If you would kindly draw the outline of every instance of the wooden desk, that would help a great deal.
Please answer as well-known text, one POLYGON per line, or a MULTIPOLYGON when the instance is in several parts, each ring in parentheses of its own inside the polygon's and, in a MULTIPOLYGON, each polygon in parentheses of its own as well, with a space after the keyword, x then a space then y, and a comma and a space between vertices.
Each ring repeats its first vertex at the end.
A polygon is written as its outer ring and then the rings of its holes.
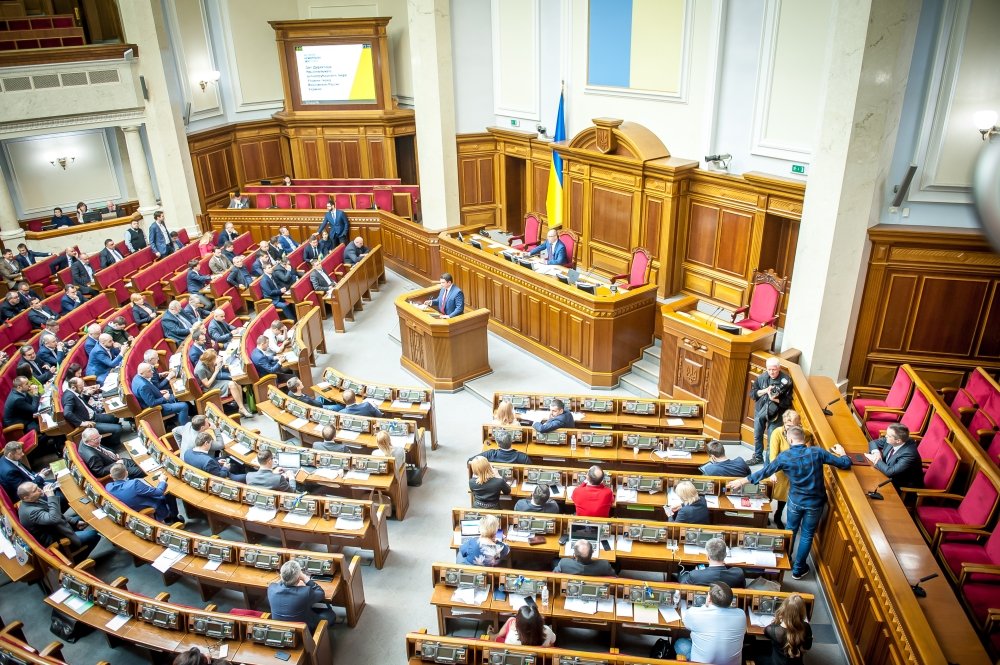
POLYGON ((482 238, 482 250, 462 242, 447 232, 439 235, 442 268, 454 275, 455 282, 465 290, 466 306, 484 307, 490 311, 490 330, 593 387, 615 387, 622 374, 631 370, 631 363, 641 358, 643 349, 652 345, 655 319, 656 285, 652 284, 613 294, 603 283, 591 294, 546 275, 505 260, 499 253, 505 247, 482 238))
POLYGON ((686 296, 661 307, 662 342, 659 387, 660 395, 681 398, 698 398, 706 400, 705 431, 714 437, 726 440, 739 440, 746 389, 745 383, 751 355, 754 351, 770 349, 776 332, 775 328, 767 327, 737 335, 720 330, 716 319, 697 311, 697 298, 686 296))
POLYGON ((431 287, 405 293, 394 299, 399 321, 402 350, 400 362, 403 367, 436 389, 453 391, 461 387, 466 382, 491 372, 488 355, 487 326, 490 313, 485 309, 474 309, 467 300, 464 313, 450 319, 442 317, 437 311, 412 305, 411 301, 420 303, 439 294, 439 287, 431 287))
POLYGON ((649 431, 689 432, 700 435, 704 427, 705 400, 701 399, 656 399, 632 397, 504 391, 493 394, 493 410, 497 409, 501 401, 510 401, 519 422, 529 425, 533 422, 549 418, 551 399, 559 398, 572 415, 578 428, 617 429, 629 429, 649 431))

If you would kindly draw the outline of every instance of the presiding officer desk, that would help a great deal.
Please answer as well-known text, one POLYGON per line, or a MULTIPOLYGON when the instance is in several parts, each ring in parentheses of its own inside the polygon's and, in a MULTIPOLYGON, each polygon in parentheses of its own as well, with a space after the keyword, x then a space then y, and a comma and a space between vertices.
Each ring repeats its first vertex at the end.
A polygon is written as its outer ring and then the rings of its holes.
MULTIPOLYGON (((451 273, 465 294, 466 308, 485 308, 491 311, 490 330, 592 387, 613 387, 652 342, 656 315, 656 283, 612 293, 606 282, 592 275, 581 278, 594 286, 593 294, 505 258, 501 252, 510 248, 478 233, 479 225, 443 232, 439 237, 442 270, 451 273), (460 230, 463 234, 464 242, 457 237, 460 230)), ((567 269, 557 266, 544 266, 564 274, 567 269)))
MULTIPOLYGON (((610 632, 609 647, 616 647, 618 632, 670 635, 672 629, 684 631, 682 616, 689 606, 703 606, 709 590, 707 586, 622 578, 595 577, 435 562, 432 566, 433 593, 430 601, 437 609, 439 634, 450 635, 449 622, 463 623, 472 617, 496 631, 523 604, 525 596, 533 596, 545 622, 556 632, 563 628, 578 628, 610 632), (550 601, 546 608, 540 599, 542 586, 548 588, 550 601), (506 593, 502 599, 492 595, 497 588, 506 593)), ((762 637, 764 627, 772 622, 774 611, 791 592, 763 590, 733 589, 734 605, 747 612, 747 633, 762 637)), ((814 596, 802 593, 808 616, 812 614, 814 596)))
MULTIPOLYGON (((881 488, 883 501, 869 499, 865 493, 887 478, 872 466, 856 465, 844 472, 827 466, 826 475, 829 507, 812 543, 818 578, 828 597, 834 619, 851 662, 876 665, 910 663, 979 665, 991 662, 975 630, 927 544, 892 484, 881 488), (932 573, 940 576, 921 584, 928 596, 918 599, 909 586, 932 573)), ((832 380, 825 377, 806 377, 799 366, 782 360, 782 365, 793 380, 793 407, 801 414, 804 426, 812 430, 817 444, 829 449, 834 443, 841 443, 853 460, 868 450, 867 441, 847 405, 842 402, 829 406, 833 416, 823 414, 823 405, 842 395, 832 380)))

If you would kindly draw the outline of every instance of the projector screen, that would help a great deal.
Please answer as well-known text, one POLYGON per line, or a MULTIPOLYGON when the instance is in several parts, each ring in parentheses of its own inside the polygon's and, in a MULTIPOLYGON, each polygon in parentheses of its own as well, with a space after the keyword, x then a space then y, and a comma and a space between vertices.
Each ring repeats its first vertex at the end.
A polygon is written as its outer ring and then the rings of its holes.
POLYGON ((298 45, 294 47, 298 73, 301 104, 306 105, 377 104, 371 43, 347 44, 298 45))

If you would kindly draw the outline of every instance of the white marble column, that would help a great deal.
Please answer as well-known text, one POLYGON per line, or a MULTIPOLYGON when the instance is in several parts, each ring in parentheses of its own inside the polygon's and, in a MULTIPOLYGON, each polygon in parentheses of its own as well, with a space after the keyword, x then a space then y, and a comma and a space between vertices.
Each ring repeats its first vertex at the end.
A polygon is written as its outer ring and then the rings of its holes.
POLYGON ((135 125, 121 127, 124 134, 130 165, 139 205, 138 210, 147 220, 151 220, 152 214, 157 208, 154 190, 146 159, 140 133, 140 126, 135 125))
MULTIPOLYGON (((144 77, 148 93, 144 121, 156 180, 169 229, 194 228, 200 209, 187 140, 180 111, 184 100, 171 97, 172 88, 168 85, 167 76, 174 66, 171 47, 160 2, 145 0, 119 0, 118 5, 126 40, 138 46, 139 73, 144 77)), ((137 180, 136 189, 141 186, 137 180)))
POLYGON ((429 229, 442 229, 460 224, 457 167, 457 150, 455 136, 455 112, 449 0, 407 0, 407 10, 412 68, 421 195, 422 224, 429 229))
POLYGON ((828 71, 816 73, 827 81, 819 134, 811 161, 788 307, 789 314, 782 342, 783 349, 796 348, 802 352, 802 364, 808 373, 840 379, 846 374, 866 267, 868 249, 867 228, 878 222, 882 195, 894 146, 920 10, 921 0, 837 0, 834 4, 833 36, 828 71))
POLYGON ((24 232, 18 223, 18 219, 14 204, 6 181, 0 173, 0 237, 6 248, 16 249, 16 245, 24 240, 24 232))

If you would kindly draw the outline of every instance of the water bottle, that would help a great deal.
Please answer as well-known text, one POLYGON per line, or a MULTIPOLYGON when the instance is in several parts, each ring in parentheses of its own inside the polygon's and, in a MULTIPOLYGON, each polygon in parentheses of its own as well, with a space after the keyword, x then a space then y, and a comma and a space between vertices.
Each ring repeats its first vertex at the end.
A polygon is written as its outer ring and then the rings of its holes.
POLYGON ((571 453, 575 454, 577 446, 577 439, 576 435, 572 435, 570 441, 570 447, 571 453))
POLYGON ((542 587, 541 594, 541 603, 543 607, 547 608, 549 604, 549 592, 547 584, 542 587))

